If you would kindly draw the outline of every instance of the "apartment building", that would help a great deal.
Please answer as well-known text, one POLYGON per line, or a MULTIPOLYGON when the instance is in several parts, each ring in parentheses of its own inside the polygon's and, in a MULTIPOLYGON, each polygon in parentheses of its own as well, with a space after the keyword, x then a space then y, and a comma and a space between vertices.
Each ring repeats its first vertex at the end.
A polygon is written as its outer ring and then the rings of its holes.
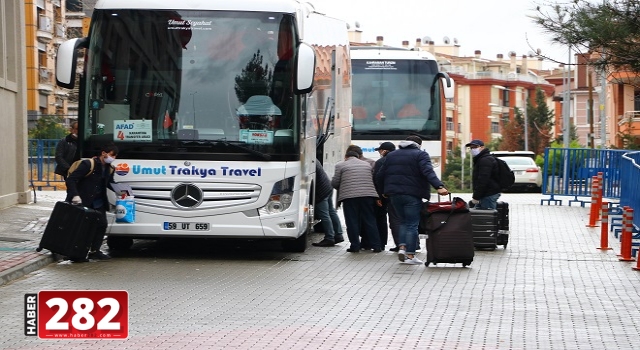
POLYGON ((47 115, 55 115, 63 117, 63 121, 67 124, 72 120, 77 118, 77 93, 56 86, 55 79, 55 59, 58 46, 69 38, 82 37, 83 24, 88 20, 82 10, 82 1, 76 0, 26 0, 25 5, 26 52, 27 96, 27 113, 29 124, 34 123, 39 117, 47 115))

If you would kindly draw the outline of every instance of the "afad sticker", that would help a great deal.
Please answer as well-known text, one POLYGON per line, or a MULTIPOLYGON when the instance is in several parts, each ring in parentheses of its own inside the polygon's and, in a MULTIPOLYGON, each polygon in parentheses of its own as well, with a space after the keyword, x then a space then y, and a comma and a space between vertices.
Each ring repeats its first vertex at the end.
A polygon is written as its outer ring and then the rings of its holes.
POLYGON ((130 170, 130 169, 127 163, 121 163, 115 166, 115 173, 120 176, 124 176, 128 174, 130 170))

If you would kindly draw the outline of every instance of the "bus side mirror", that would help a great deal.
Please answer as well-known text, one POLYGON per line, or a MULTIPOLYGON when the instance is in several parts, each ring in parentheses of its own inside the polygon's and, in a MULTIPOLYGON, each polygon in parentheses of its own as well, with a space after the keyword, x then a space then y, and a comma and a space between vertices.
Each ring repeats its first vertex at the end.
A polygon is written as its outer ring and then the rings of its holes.
POLYGON ((449 76, 446 72, 441 72, 437 74, 437 77, 440 78, 443 88, 444 99, 453 99, 455 96, 455 83, 449 76))
POLYGON ((85 47, 88 42, 88 38, 75 38, 64 42, 59 46, 56 57, 56 82, 58 86, 69 89, 73 89, 75 84, 75 74, 77 59, 77 49, 85 47))
POLYGON ((301 43, 298 49, 296 67, 296 82, 295 89, 296 94, 303 94, 311 92, 313 85, 316 61, 315 52, 311 46, 305 43, 301 43))

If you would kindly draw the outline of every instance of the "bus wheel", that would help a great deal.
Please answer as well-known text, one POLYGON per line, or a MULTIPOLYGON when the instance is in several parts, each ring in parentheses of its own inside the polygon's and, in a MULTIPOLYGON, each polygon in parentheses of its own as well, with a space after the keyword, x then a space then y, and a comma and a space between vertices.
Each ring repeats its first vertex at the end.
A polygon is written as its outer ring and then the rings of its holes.
POLYGON ((307 231, 295 240, 286 240, 282 241, 282 245, 284 250, 287 252, 303 252, 306 250, 307 246, 307 239, 308 233, 307 235, 308 229, 307 231))
POLYGON ((133 239, 129 237, 107 236, 107 244, 110 250, 128 250, 133 244, 133 239))

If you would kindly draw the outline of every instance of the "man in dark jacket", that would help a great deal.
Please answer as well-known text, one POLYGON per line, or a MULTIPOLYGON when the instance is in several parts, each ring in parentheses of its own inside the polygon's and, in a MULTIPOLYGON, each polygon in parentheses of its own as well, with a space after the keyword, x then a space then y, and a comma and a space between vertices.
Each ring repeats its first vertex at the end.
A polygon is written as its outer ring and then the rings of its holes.
MULTIPOLYGON (((395 247, 390 249, 390 251, 398 252, 399 236, 399 231, 400 221, 391 204, 389 198, 384 197, 381 189, 383 185, 374 181, 375 186, 380 198, 374 210, 377 225, 382 247, 383 250, 388 238, 388 232, 390 226, 395 247), (387 220, 387 214, 389 219, 387 220)), ((384 163, 388 154, 396 149, 395 145, 391 142, 382 142, 378 148, 373 149, 379 152, 380 158, 375 162, 374 167, 373 174, 374 180, 376 175, 384 163)))
POLYGON ((324 231, 324 239, 316 243, 312 243, 313 246, 324 247, 329 247, 344 241, 341 222, 333 204, 332 196, 333 192, 331 181, 318 160, 316 160, 316 175, 314 205, 314 216, 320 220, 324 231))
POLYGON ((56 165, 54 173, 62 176, 64 181, 66 180, 68 171, 72 163, 80 159, 77 149, 77 142, 78 122, 72 122, 70 128, 70 133, 67 135, 57 143, 55 151, 55 157, 56 165))
MULTIPOLYGON (((95 232, 89 234, 94 234, 94 239, 90 251, 87 259, 102 260, 110 259, 110 256, 100 251, 104 238, 108 224, 106 216, 106 212, 109 208, 109 204, 106 191, 112 181, 112 169, 110 164, 115 160, 118 150, 115 145, 110 144, 103 147, 100 155, 83 161, 66 179, 67 193, 73 204, 82 205, 97 210, 102 214, 95 232)), ((87 261, 85 258, 76 262, 82 262, 87 261)))
POLYGON ((501 191, 497 176, 498 172, 496 159, 490 154, 490 150, 486 148, 483 141, 475 139, 465 145, 470 148, 471 155, 473 156, 473 165, 472 182, 473 188, 472 203, 476 209, 496 209, 496 205, 501 191))
POLYGON ((384 163, 375 176, 377 183, 382 185, 382 191, 390 200, 400 220, 398 259, 405 264, 417 265, 424 263, 415 256, 417 243, 419 238, 418 229, 423 198, 430 199, 430 186, 434 187, 441 196, 449 193, 434 171, 429 154, 419 149, 422 141, 418 136, 409 136, 405 141, 401 141, 397 150, 388 154, 384 163))

